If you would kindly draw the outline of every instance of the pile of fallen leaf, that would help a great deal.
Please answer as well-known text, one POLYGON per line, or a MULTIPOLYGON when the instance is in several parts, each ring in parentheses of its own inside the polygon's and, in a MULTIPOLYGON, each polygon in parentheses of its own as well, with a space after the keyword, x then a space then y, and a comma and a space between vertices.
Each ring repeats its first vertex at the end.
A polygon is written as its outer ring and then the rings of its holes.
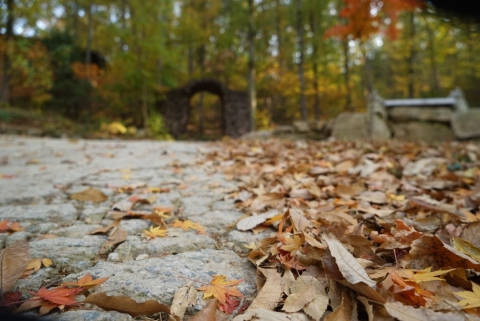
POLYGON ((432 146, 411 143, 391 142, 381 144, 333 142, 291 142, 269 140, 262 142, 226 141, 208 157, 210 168, 224 172, 228 179, 240 181, 240 189, 229 194, 246 213, 236 226, 239 230, 262 234, 265 238, 249 245, 251 251, 248 257, 258 268, 258 293, 242 316, 237 316, 235 320, 406 320, 470 320, 480 316, 480 203, 480 146, 472 143, 454 143, 432 146))
MULTIPOLYGON (((106 280, 95 280, 88 274, 77 281, 41 288, 23 303, 18 300, 26 294, 8 292, 18 278, 30 275, 42 267, 52 264, 48 258, 28 258, 28 243, 20 242, 0 251, 1 282, 0 287, 4 307, 15 307, 17 312, 39 307, 40 314, 86 303, 136 316, 148 316, 160 312, 169 315, 169 320, 184 320, 187 307, 196 303, 197 291, 204 291, 204 298, 214 298, 203 310, 188 320, 233 320, 237 321, 260 320, 475 320, 480 316, 480 146, 472 143, 453 143, 431 146, 415 143, 294 142, 271 140, 261 142, 229 140, 214 144, 217 148, 200 163, 209 173, 220 172, 238 183, 238 189, 229 191, 225 198, 233 199, 246 215, 235 224, 237 229, 262 236, 262 240, 246 245, 251 250, 247 257, 257 268, 257 294, 255 298, 245 298, 235 287, 241 280, 228 280, 222 275, 215 275, 210 283, 195 288, 191 279, 176 293, 170 306, 151 300, 141 303, 124 296, 109 297, 104 293, 89 293, 89 288, 106 280)), ((127 232, 119 227, 121 219, 138 218, 152 221, 152 226, 141 234, 145 242, 157 237, 176 236, 174 228, 191 229, 203 234, 205 229, 197 223, 181 219, 181 210, 152 206, 157 193, 168 192, 165 188, 149 187, 142 183, 117 187, 117 193, 126 194, 125 200, 113 205, 109 216, 114 222, 89 234, 105 233, 108 237, 99 254, 106 255, 127 238, 127 232)), ((88 189, 71 195, 72 200, 101 202, 107 199, 99 190, 88 189)), ((0 232, 11 233, 22 230, 20 223, 0 222, 0 232)))

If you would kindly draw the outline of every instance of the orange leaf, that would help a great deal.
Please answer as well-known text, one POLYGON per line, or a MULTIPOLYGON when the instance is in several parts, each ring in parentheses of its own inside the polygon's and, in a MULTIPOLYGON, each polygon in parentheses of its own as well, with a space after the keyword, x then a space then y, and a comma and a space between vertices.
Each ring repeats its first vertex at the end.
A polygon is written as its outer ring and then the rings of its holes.
POLYGON ((55 288, 50 290, 43 287, 39 289, 36 293, 31 293, 34 295, 44 300, 54 303, 58 305, 71 305, 76 304, 75 297, 76 294, 80 293, 84 289, 78 288, 69 289, 64 287, 55 288))
POLYGON ((88 289, 94 286, 102 283, 106 281, 109 277, 105 277, 94 280, 92 276, 88 273, 83 277, 81 278, 76 282, 69 282, 63 283, 63 286, 76 286, 80 287, 84 289, 88 289))
POLYGON ((221 304, 226 304, 226 295, 239 297, 243 297, 243 294, 239 292, 236 288, 228 288, 238 284, 244 280, 238 280, 226 281, 226 276, 222 275, 215 275, 213 279, 210 284, 202 287, 198 288, 199 291, 205 291, 204 298, 213 297, 217 298, 221 304))

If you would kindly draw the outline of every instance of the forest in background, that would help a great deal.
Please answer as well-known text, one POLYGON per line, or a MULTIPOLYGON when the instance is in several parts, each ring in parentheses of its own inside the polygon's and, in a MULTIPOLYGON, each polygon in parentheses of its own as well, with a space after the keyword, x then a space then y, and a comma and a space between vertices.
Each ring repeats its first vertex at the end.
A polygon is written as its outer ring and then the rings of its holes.
MULTIPOLYGON (((344 111, 364 111, 368 94, 375 89, 385 98, 430 97, 446 96, 454 87, 461 86, 471 106, 480 105, 480 93, 476 87, 480 79, 478 25, 464 21, 460 23, 439 15, 420 1, 410 0, 148 0, 141 1, 123 0, 1 0, 0 5, 0 104, 39 112, 52 112, 72 119, 97 125, 115 122, 131 128, 146 128, 154 134, 167 131, 156 108, 169 90, 182 86, 192 79, 214 78, 223 82, 231 89, 248 91, 258 130, 298 120, 329 119, 344 111)), ((220 118, 218 97, 201 92, 193 97, 192 130, 202 131, 220 118)))

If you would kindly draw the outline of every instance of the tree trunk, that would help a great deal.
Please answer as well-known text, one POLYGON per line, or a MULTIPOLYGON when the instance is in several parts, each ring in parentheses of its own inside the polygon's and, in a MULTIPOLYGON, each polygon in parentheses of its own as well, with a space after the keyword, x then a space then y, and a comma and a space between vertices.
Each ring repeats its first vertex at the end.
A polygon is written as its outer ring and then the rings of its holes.
POLYGON ((86 55, 85 62, 88 72, 88 76, 90 77, 91 52, 92 40, 93 25, 92 18, 93 5, 89 3, 88 8, 87 16, 88 20, 87 38, 86 51, 86 55))
POLYGON ((304 64, 304 40, 303 35, 304 33, 302 9, 302 5, 301 0, 296 0, 297 18, 297 30, 298 48, 299 54, 298 67, 298 71, 300 90, 300 104, 302 119, 303 121, 307 121, 308 117, 307 112, 307 106, 305 94, 305 87, 304 64))
POLYGON ((310 12, 310 29, 313 35, 312 46, 313 73, 314 75, 313 83, 314 91, 314 104, 313 106, 314 110, 315 120, 319 120, 321 116, 320 104, 319 85, 318 78, 319 76, 317 59, 318 51, 318 46, 316 36, 316 25, 317 23, 314 10, 310 12))
POLYGON ((130 2, 129 12, 131 16, 132 26, 132 33, 134 37, 135 53, 137 57, 137 65, 138 71, 141 75, 141 108, 143 124, 144 129, 147 135, 149 134, 149 126, 148 103, 148 87, 147 80, 145 74, 145 67, 143 53, 141 48, 140 43, 141 34, 137 28, 135 21, 136 18, 134 9, 132 7, 130 2))
POLYGON ((364 90, 364 97, 368 98, 370 94, 373 90, 373 84, 371 62, 368 58, 367 53, 366 47, 364 42, 361 42, 360 45, 362 55, 363 63, 363 76, 365 89, 364 90))
POLYGON ((434 36, 433 32, 429 25, 428 20, 425 16, 424 19, 428 37, 429 48, 430 64, 432 69, 433 87, 435 96, 439 96, 441 90, 439 80, 437 64, 435 57, 436 57, 435 47, 434 36))
POLYGON ((125 52, 126 50, 125 35, 127 27, 127 16, 126 18, 127 10, 127 0, 122 0, 121 5, 121 25, 122 33, 120 44, 120 50, 121 52, 125 52))
POLYGON ((188 61, 188 74, 190 80, 193 76, 194 70, 194 53, 193 49, 191 45, 189 45, 187 53, 188 61))
POLYGON ((74 5, 73 29, 73 33, 74 39, 77 39, 79 36, 79 29, 78 24, 79 26, 78 19, 79 21, 78 17, 79 7, 78 0, 75 0, 73 5, 74 5))
POLYGON ((2 86, 0 92, 0 102, 9 103, 11 91, 10 84, 11 61, 10 59, 11 43, 13 36, 14 14, 14 0, 7 0, 7 18, 5 36, 5 51, 3 57, 3 68, 2 86))
POLYGON ((407 58, 408 70, 408 96, 409 98, 413 98, 415 94, 414 85, 414 62, 416 53, 415 50, 415 16, 414 12, 410 12, 409 14, 410 34, 409 41, 410 45, 410 49, 409 54, 407 58))
POLYGON ((257 104, 256 97, 256 90, 255 79, 256 75, 255 64, 255 49, 254 45, 255 37, 254 13, 255 11, 254 4, 254 0, 248 0, 249 15, 248 38, 249 51, 248 68, 248 88, 250 107, 250 126, 252 131, 255 130, 256 125, 255 120, 257 104))
POLYGON ((350 86, 350 82, 349 61, 349 44, 348 39, 344 39, 343 42, 344 64, 345 89, 346 92, 345 97, 346 97, 345 108, 346 111, 351 112, 353 111, 352 102, 351 90, 350 86))
POLYGON ((276 8, 275 24, 277 40, 277 54, 279 65, 279 69, 282 70, 284 66, 284 62, 282 54, 283 35, 281 23, 281 1, 279 0, 275 0, 276 8))

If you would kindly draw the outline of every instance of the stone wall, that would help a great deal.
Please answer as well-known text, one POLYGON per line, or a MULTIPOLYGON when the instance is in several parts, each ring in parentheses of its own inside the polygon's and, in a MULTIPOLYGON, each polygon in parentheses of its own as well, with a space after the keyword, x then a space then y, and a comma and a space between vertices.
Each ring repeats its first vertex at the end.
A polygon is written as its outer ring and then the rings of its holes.
POLYGON ((223 134, 232 137, 238 137, 247 133, 251 130, 250 123, 250 112, 247 93, 228 89, 224 84, 214 79, 201 79, 190 82, 182 88, 174 89, 166 94, 166 99, 160 103, 158 107, 160 112, 164 115, 166 122, 171 134, 177 138, 186 132, 186 128, 189 120, 191 108, 190 101, 193 96, 199 92, 206 91, 219 96, 221 103, 222 122, 221 126, 223 134))

